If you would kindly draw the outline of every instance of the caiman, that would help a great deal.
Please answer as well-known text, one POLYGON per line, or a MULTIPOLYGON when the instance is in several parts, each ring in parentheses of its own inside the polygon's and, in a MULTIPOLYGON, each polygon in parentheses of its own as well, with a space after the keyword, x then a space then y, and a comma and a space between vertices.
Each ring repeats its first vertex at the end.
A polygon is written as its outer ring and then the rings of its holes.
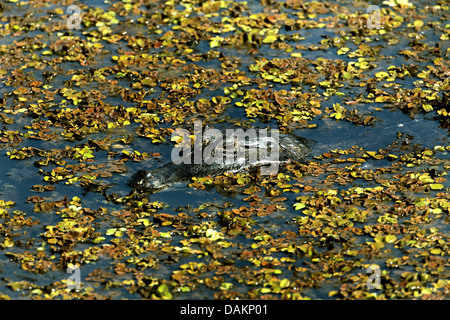
POLYGON ((174 160, 158 168, 151 170, 142 169, 137 172, 129 179, 128 183, 134 192, 154 192, 164 188, 174 183, 190 181, 192 177, 216 176, 228 172, 244 172, 255 168, 266 169, 267 174, 276 174, 278 167, 291 161, 301 162, 310 153, 315 141, 293 135, 277 133, 276 135, 256 136, 238 140, 235 135, 219 140, 204 139, 201 146, 202 156, 201 163, 195 162, 194 155, 195 151, 190 151, 182 157, 189 160, 182 163, 176 164, 174 160), (205 155, 208 145, 211 152, 205 155), (211 148, 212 142, 216 142, 215 147, 211 148), (231 146, 226 148, 221 146, 231 146), (226 158, 231 155, 230 159, 226 158))

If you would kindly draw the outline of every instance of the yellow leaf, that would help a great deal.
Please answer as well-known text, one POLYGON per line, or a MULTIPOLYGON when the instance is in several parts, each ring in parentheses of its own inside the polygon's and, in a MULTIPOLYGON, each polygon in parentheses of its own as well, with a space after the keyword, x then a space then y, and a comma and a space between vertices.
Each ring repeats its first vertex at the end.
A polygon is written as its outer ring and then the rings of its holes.
POLYGON ((374 75, 378 78, 382 78, 380 79, 387 77, 389 77, 389 74, 386 72, 382 71, 377 73, 374 75))
POLYGON ((425 23, 421 20, 417 20, 413 22, 414 26, 414 27, 419 28, 423 26, 424 24, 425 23))
POLYGON ((271 35, 267 36, 264 40, 263 38, 263 43, 272 43, 276 41, 277 39, 277 37, 273 35, 271 35))
POLYGON ((385 239, 385 242, 388 243, 394 243, 397 239, 395 235, 387 235, 385 239))
POLYGON ((440 190, 444 188, 445 187, 441 184, 430 184, 430 188, 433 190, 440 190))

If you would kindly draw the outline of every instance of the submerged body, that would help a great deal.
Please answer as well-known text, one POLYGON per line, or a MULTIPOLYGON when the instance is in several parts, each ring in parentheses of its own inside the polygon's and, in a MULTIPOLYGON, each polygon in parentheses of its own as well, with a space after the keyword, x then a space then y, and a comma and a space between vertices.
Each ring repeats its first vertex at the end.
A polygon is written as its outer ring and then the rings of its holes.
MULTIPOLYGON (((217 147, 210 153, 203 157, 202 163, 197 163, 190 161, 178 164, 170 162, 159 168, 151 170, 140 170, 130 178, 129 185, 136 191, 153 192, 157 190, 162 189, 174 183, 188 181, 193 177, 215 176, 228 172, 230 173, 246 171, 256 168, 266 169, 267 174, 275 174, 275 172, 270 173, 269 167, 278 169, 278 166, 291 161, 301 162, 310 152, 314 141, 307 139, 290 135, 282 134, 278 134, 275 140, 273 137, 255 138, 251 138, 244 141, 236 142, 235 136, 224 140, 225 144, 230 143, 231 148, 226 149, 217 147), (214 161, 218 159, 222 159, 225 161, 214 161), (233 155, 228 158, 227 155, 233 155)), ((188 156, 192 160, 194 160, 193 153, 188 156)), ((205 143, 202 148, 205 150, 205 143)))

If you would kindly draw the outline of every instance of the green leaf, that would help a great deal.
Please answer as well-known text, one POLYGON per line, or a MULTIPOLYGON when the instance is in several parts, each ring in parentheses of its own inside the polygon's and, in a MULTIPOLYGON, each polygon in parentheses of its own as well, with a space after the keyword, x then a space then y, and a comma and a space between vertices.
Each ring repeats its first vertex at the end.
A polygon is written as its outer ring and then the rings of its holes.
POLYGON ((221 284, 220 289, 221 290, 225 291, 230 289, 234 286, 232 285, 234 284, 225 282, 221 284))
POLYGON ((438 248, 434 248, 430 250, 430 253, 436 255, 437 255, 441 254, 442 250, 438 248))
POLYGON ((428 104, 424 104, 426 105, 423 105, 423 109, 427 112, 429 112, 433 110, 433 109, 432 105, 428 104))
POLYGON ((424 23, 422 20, 417 20, 413 22, 414 26, 415 27, 419 28, 421 27, 425 24, 424 23))
POLYGON ((378 78, 382 78, 380 79, 387 77, 389 77, 389 74, 386 72, 382 71, 377 73, 374 75, 378 78))
POLYGON ((294 205, 294 209, 296 210, 300 210, 306 207, 305 203, 297 203, 295 204, 294 205))
POLYGON ((385 242, 388 243, 394 243, 397 239, 395 235, 387 235, 385 238, 385 242))
POLYGON ((114 228, 110 228, 112 229, 108 229, 106 232, 106 235, 113 235, 116 231, 118 229, 114 228))
POLYGON ((285 288, 289 287, 290 283, 291 282, 287 279, 282 279, 280 282, 280 286, 281 288, 285 288))
POLYGON ((211 38, 210 43, 210 47, 212 48, 220 46, 221 42, 222 43, 224 39, 221 37, 218 36, 211 38))
POLYGON ((272 43, 276 41, 277 40, 277 36, 273 35, 268 35, 267 37, 263 39, 263 43, 272 43))
POLYGON ((445 187, 441 184, 430 184, 430 188, 433 190, 440 190, 444 188, 445 187))
POLYGON ((159 285, 156 291, 156 296, 161 299, 165 300, 169 300, 173 298, 172 294, 169 290, 169 288, 167 284, 163 283, 164 284, 159 285))

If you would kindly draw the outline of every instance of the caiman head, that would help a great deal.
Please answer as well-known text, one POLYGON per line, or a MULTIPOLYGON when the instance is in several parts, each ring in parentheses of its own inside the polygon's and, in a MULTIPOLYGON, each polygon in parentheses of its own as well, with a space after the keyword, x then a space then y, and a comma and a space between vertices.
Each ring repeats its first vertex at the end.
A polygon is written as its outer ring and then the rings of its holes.
POLYGON ((128 184, 134 191, 140 191, 144 190, 148 192, 153 192, 163 188, 168 184, 164 180, 164 179, 153 172, 145 170, 139 170, 129 179, 128 184))

